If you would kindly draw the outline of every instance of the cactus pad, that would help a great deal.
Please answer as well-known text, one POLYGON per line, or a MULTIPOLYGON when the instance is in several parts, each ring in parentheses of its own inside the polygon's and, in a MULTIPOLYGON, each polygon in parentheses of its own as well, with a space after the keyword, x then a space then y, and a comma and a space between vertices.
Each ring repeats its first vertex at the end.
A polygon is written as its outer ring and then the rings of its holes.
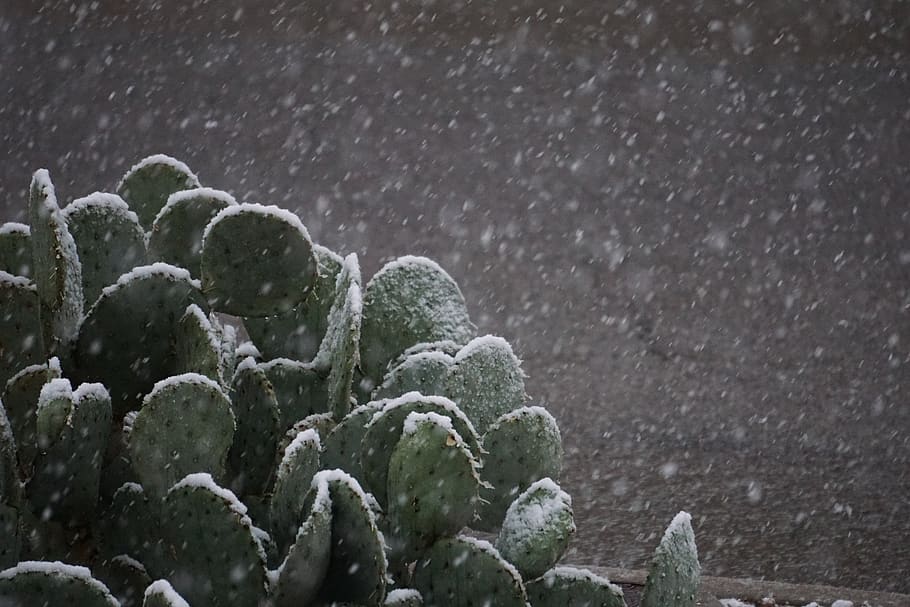
POLYGON ((700 568, 690 514, 681 511, 672 520, 656 550, 650 567, 641 601, 642 607, 695 607, 700 577, 700 568))
POLYGON ((179 321, 175 335, 175 370, 179 373, 197 373, 223 384, 224 380, 222 373, 222 348, 219 337, 216 333, 209 319, 199 306, 195 304, 190 304, 179 321))
POLYGON ((201 277, 201 258, 203 234, 208 223, 223 209, 237 204, 233 197, 225 192, 208 188, 196 188, 172 193, 167 199, 167 202, 156 215, 149 234, 148 248, 150 257, 186 269, 195 277, 201 277))
POLYGON ((491 484, 493 489, 481 491, 481 496, 486 501, 480 508, 481 519, 478 529, 491 530, 500 524, 511 502, 534 482, 543 478, 558 479, 561 471, 563 454, 560 433, 555 420, 543 407, 523 407, 500 417, 483 437, 483 445, 488 454, 483 458, 484 466, 482 478, 491 484))
POLYGON ((54 358, 47 363, 27 366, 7 381, 2 398, 16 443, 20 468, 30 475, 31 465, 37 452, 36 410, 42 388, 48 382, 61 376, 61 370, 58 359, 54 358))
POLYGON ((0 572, 0 605, 15 607, 48 607, 61 604, 83 607, 120 607, 118 602, 110 593, 106 586, 92 577, 88 568, 52 562, 26 561, 19 563, 16 567, 0 572))
POLYGON ((4 271, 16 276, 31 277, 32 257, 32 249, 29 225, 13 222, 9 222, 0 225, 0 271, 4 271))
POLYGON ((536 607, 626 607, 622 589, 611 583, 605 578, 596 575, 587 570, 570 567, 557 567, 546 572, 542 577, 526 583, 529 602, 536 607))
POLYGON ((143 591, 152 582, 144 565, 128 555, 117 555, 113 557, 102 559, 96 559, 93 563, 93 573, 95 577, 107 586, 112 594, 118 601, 121 607, 141 607, 143 591))
POLYGON ((265 556, 260 544, 254 535, 252 524, 246 513, 246 508, 231 492, 216 485, 209 473, 190 474, 170 489, 164 501, 162 516, 162 528, 169 545, 172 571, 166 576, 180 594, 191 604, 218 607, 257 607, 265 592, 266 584, 265 556))
POLYGON ((154 534, 159 525, 156 507, 150 502, 140 484, 129 482, 121 486, 113 495, 98 524, 98 533, 101 539, 101 553, 109 558, 123 553, 139 560, 152 569, 157 568, 161 559, 157 557, 157 549, 154 534))
POLYGON ((319 458, 320 443, 318 433, 312 429, 299 433, 285 450, 277 472, 269 510, 272 534, 280 552, 284 553, 293 542, 301 522, 306 494, 316 473, 320 469, 319 458))
POLYGON ((515 566, 526 580, 539 577, 556 564, 568 546, 569 540, 576 530, 573 515, 571 498, 550 479, 546 478, 534 483, 510 505, 495 545, 503 557, 515 566))
POLYGON ((188 603, 176 592, 167 580, 161 579, 154 582, 147 587, 144 593, 142 607, 190 607, 188 603))
POLYGON ((274 359, 260 365, 275 390, 280 416, 281 428, 287 428, 296 422, 314 414, 328 412, 327 395, 324 375, 319 373, 308 364, 286 359, 274 359))
POLYGON ((373 392, 373 399, 394 398, 408 392, 414 391, 427 395, 439 395, 444 396, 446 392, 446 379, 454 362, 453 357, 446 353, 437 351, 421 351, 403 358, 399 364, 393 367, 385 377, 382 384, 373 392))
POLYGON ((44 359, 42 327, 40 320, 40 305, 36 287, 26 278, 0 271, 0 385, 4 385, 17 370, 44 359))
POLYGON ((363 371, 377 386, 385 374, 388 364, 406 349, 420 343, 447 340, 463 343, 472 338, 476 329, 470 321, 463 296, 452 278, 434 262, 422 257, 405 256, 385 265, 369 282, 364 291, 361 360, 363 371))
POLYGON ((437 541, 417 564, 414 576, 415 585, 423 597, 425 605, 429 607, 471 607, 487 604, 499 607, 526 607, 526 593, 520 576, 516 570, 487 542, 464 536, 448 538, 437 541))
POLYGON ((329 368, 326 384, 329 411, 339 421, 350 411, 351 389, 355 369, 359 363, 359 347, 362 318, 362 306, 359 265, 356 254, 351 254, 345 259, 343 268, 338 277, 334 304, 329 315, 329 324, 323 344, 314 360, 314 366, 321 368, 323 364, 329 368))
POLYGON ((124 176, 117 187, 117 193, 125 199, 136 213, 144 229, 150 229, 157 214, 165 204, 171 194, 180 191, 199 187, 199 180, 185 164, 165 155, 160 154, 147 157, 132 167, 124 176))
POLYGON ((229 399, 215 382, 199 374, 184 374, 160 381, 146 397, 133 425, 129 441, 129 451, 132 463, 146 491, 153 498, 162 497, 175 482, 189 473, 208 472, 219 478, 224 474, 224 464, 234 435, 235 423, 229 399))
POLYGON ((202 255, 202 278, 206 294, 213 308, 222 312, 243 316, 266 316, 288 312, 305 299, 314 284, 316 275, 316 261, 308 232, 296 215, 277 207, 252 204, 241 204, 225 208, 207 226, 204 235, 202 255))
POLYGON ((335 426, 322 442, 323 446, 322 457, 323 467, 328 469, 341 468, 359 480, 363 478, 360 462, 361 447, 366 430, 367 425, 375 414, 381 410, 386 401, 373 401, 354 409, 335 426))
POLYGON ((75 200, 63 209, 62 214, 75 242, 81 267, 84 304, 86 310, 99 297, 103 288, 115 282, 119 276, 146 262, 146 245, 145 234, 136 215, 118 195, 98 192, 86 197, 75 200))

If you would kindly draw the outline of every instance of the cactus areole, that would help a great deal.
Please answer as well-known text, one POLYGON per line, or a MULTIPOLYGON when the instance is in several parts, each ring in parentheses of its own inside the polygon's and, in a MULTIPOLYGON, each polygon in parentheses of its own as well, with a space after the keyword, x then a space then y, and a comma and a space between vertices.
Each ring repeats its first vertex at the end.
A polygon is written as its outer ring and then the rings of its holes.
MULTIPOLYGON (((357 255, 342 255, 312 241, 301 217, 275 206, 239 202, 229 193, 203 185, 185 163, 158 154, 137 162, 111 191, 81 196, 62 207, 48 170, 36 171, 29 190, 29 224, 0 224, 0 606, 70 605, 82 607, 283 607, 342 604, 366 606, 589 605, 625 607, 622 591, 601 576, 559 564, 576 529, 571 498, 558 485, 564 454, 557 422, 545 408, 528 401, 520 359, 502 336, 479 335, 457 281, 431 259, 406 255, 390 262, 364 282, 357 255), (497 534, 494 544, 474 538, 471 529, 497 534)), ((680 512, 658 545, 642 602, 648 607, 692 607, 700 570, 690 518, 680 512)))

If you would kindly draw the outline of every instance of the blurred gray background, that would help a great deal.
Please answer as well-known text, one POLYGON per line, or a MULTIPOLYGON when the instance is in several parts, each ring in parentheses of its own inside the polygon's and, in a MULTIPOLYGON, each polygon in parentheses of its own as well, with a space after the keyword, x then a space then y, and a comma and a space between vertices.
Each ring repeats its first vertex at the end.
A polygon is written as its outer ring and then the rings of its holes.
POLYGON ((564 487, 573 495, 579 529, 568 562, 642 567, 675 511, 692 512, 704 572, 910 592, 910 382, 910 3, 904 1, 774 2, 467 1, 280 2, 276 0, 39 2, 3 0, 0 4, 0 198, 4 220, 22 220, 31 171, 49 168, 62 203, 96 190, 111 190, 130 164, 159 151, 188 162, 206 185, 227 190, 246 201, 283 205, 296 211, 319 243, 360 256, 366 278, 395 255, 422 254, 435 259, 457 279, 482 330, 505 336, 524 360, 530 394, 558 417, 567 451, 564 487))

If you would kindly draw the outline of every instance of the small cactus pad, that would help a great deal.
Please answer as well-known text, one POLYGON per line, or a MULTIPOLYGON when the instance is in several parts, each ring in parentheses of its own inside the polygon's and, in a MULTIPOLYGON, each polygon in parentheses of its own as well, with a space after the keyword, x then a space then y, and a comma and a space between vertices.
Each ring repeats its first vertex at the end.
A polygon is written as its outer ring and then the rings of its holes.
POLYGON ((388 512, 393 552, 411 560, 441 537, 455 534, 473 521, 481 481, 477 475, 478 462, 455 430, 450 418, 432 413, 410 413, 404 423, 401 437, 391 456, 388 474, 388 512))
POLYGON ((515 566, 525 579, 534 579, 544 574, 562 557, 575 530, 571 498, 548 477, 534 483, 510 505, 495 545, 503 557, 515 566))
POLYGON ((58 359, 54 358, 47 363, 32 365, 24 368, 7 381, 2 397, 2 402, 5 407, 17 445, 19 464, 21 469, 30 472, 32 463, 37 452, 37 406, 43 386, 53 379, 61 377, 61 370, 58 359))
POLYGON ((13 222, 9 222, 0 225, 0 271, 4 271, 16 276, 31 277, 32 257, 32 249, 29 225, 13 222))
POLYGON ((454 362, 453 357, 443 352, 435 351, 423 351, 406 356, 401 362, 390 370, 379 387, 373 393, 373 399, 386 398, 394 398, 408 392, 414 391, 427 395, 445 395, 446 389, 446 379, 454 362))
POLYGON ((179 321, 175 335, 175 344, 174 353, 176 361, 175 367, 178 373, 198 373, 223 384, 222 369, 222 347, 219 336, 214 329, 210 320, 198 305, 190 304, 179 321))
POLYGON ((278 455, 278 446, 282 435, 277 400, 273 389, 264 372, 250 356, 239 364, 234 376, 231 391, 231 402, 236 422, 235 436, 228 455, 228 466, 232 490, 241 495, 262 495, 269 484, 278 455))
POLYGON ((237 204, 233 197, 225 192, 208 188, 189 189, 172 193, 155 218, 150 231, 148 245, 150 258, 187 269, 195 277, 201 277, 201 258, 203 234, 208 223, 223 209, 237 204))
POLYGON ((40 319, 40 306, 36 287, 26 278, 0 271, 0 385, 4 385, 17 370, 38 362, 44 358, 42 329, 40 319))
POLYGON ((62 214, 75 242, 81 264, 84 305, 86 309, 99 297, 103 288, 115 282, 119 276, 146 262, 146 245, 145 234, 136 215, 118 195, 99 192, 72 202, 63 209, 62 214))
POLYGON ((641 601, 642 607, 694 607, 700 579, 700 568, 694 534, 691 524, 691 516, 685 512, 680 512, 673 518, 656 550, 650 567, 641 601))
POLYGON ((93 520, 98 500, 103 457, 106 449, 111 423, 111 400, 107 391, 101 384, 82 384, 74 392, 69 390, 69 382, 64 379, 54 379, 42 388, 37 411, 38 439, 43 451, 35 460, 34 472, 28 484, 28 494, 34 510, 41 513, 42 518, 58 521, 64 524, 87 523, 93 520))
POLYGON ((464 536, 448 538, 437 541, 417 564, 414 576, 414 584, 421 594, 427 607, 474 607, 487 604, 499 607, 526 607, 526 593, 519 573, 487 542, 464 536))
POLYGON ((143 599, 142 607, 191 607, 173 588, 167 580, 161 579, 155 581, 146 588, 143 599))
POLYGON ((328 483, 332 505, 332 542, 328 572, 319 594, 321 600, 326 603, 347 602, 368 606, 381 605, 385 597, 387 569, 383 537, 377 526, 376 520, 369 499, 354 478, 339 470, 320 471, 314 478, 312 486, 318 495, 320 483, 328 483))
POLYGON ((424 603, 421 595, 416 589, 406 588, 399 588, 388 593, 383 607, 422 607, 424 603))
POLYGON ((260 365, 275 390, 280 416, 281 428, 286 429, 294 423, 311 415, 328 412, 327 395, 325 384, 325 376, 313 369, 311 365, 287 359, 274 359, 260 365))
POLYGON ((76 352, 76 361, 83 380, 103 382, 110 390, 113 400, 115 417, 119 419, 129 410, 137 409, 142 395, 150 391, 155 382, 177 372, 172 346, 173 340, 188 305, 192 303, 203 304, 198 282, 191 279, 187 270, 161 263, 142 266, 120 277, 116 283, 104 289, 101 296, 90 309, 80 329, 76 352))
POLYGON ((322 441, 323 447, 322 455, 323 467, 328 469, 341 468, 359 480, 363 478, 360 462, 361 447, 366 430, 366 426, 375 414, 381 410, 384 405, 384 401, 373 401, 356 408, 341 420, 322 441))
POLYGON ((136 213, 144 229, 150 229, 157 214, 166 203, 170 195, 176 192, 200 187, 199 180, 185 164, 165 155, 160 154, 147 157, 132 167, 124 176, 117 187, 117 193, 125 199, 136 213))
POLYGON ((301 522, 306 494, 316 473, 320 468, 319 452, 320 448, 319 434, 311 429, 299 433, 285 450, 277 472, 269 510, 270 525, 273 537, 278 546, 279 552, 284 553, 293 542, 301 522))
POLYGON ((180 594, 192 605, 208 605, 214 607, 257 607, 265 593, 266 583, 265 555, 256 537, 245 507, 231 492, 216 485, 209 473, 190 474, 170 489, 164 501, 162 516, 162 529, 167 540, 172 558, 172 571, 166 576, 180 594))
POLYGON ((163 497, 170 486, 187 474, 197 472, 209 472, 219 479, 223 474, 226 457, 234 436, 235 423, 229 399, 215 382, 199 374, 184 374, 159 381, 147 396, 133 424, 129 442, 131 461, 145 489, 151 497, 163 497))
POLYGON ((296 534, 295 540, 282 564, 277 571, 277 581, 274 593, 275 607, 291 607, 313 604, 328 571, 332 542, 332 503, 328 483, 324 482, 315 486, 309 515, 296 534))
POLYGON ((141 561, 148 567, 155 568, 159 561, 155 556, 156 542, 152 540, 159 525, 155 506, 151 503, 140 485, 131 481, 121 486, 114 494, 98 523, 98 530, 101 540, 101 552, 104 556, 111 557, 121 554, 127 554, 141 561))
POLYGON ((463 296, 453 279, 433 261, 422 257, 405 256, 387 264, 370 280, 364 291, 361 361, 364 373, 377 385, 385 374, 388 364, 406 349, 419 343, 447 340, 463 343, 472 338, 476 329, 470 321, 463 296))
POLYGON ((365 486, 372 492, 381 505, 387 504, 387 488, 389 464, 394 449, 400 439, 405 420, 412 413, 436 413, 452 420, 454 430, 465 442, 469 451, 473 454, 482 453, 476 432, 470 422, 453 402, 443 397, 435 396, 424 396, 414 391, 392 400, 386 401, 381 411, 375 415, 368 425, 363 441, 360 458, 365 486))
POLYGON ((25 561, 14 567, 0 572, 0 605, 15 607, 50 607, 56 605, 64 605, 84 607, 121 607, 104 584, 93 578, 88 568, 64 564, 59 562, 25 561))
POLYGON ((477 528, 487 531, 496 527, 501 523, 510 503, 534 482, 543 478, 558 479, 561 471, 563 454, 560 434, 556 421, 544 408, 535 406, 521 408, 501 416, 483 437, 483 445, 488 454, 483 457, 484 466, 482 477, 493 489, 481 491, 481 496, 485 501, 480 508, 481 520, 477 528))
POLYGON ((596 575, 587 570, 570 567, 557 567, 546 572, 541 578, 525 583, 530 604, 536 607, 626 607, 622 589, 611 583, 605 578, 596 575))
POLYGON ((334 302, 337 277, 341 270, 343 261, 341 256, 318 244, 313 244, 313 250, 317 264, 317 272, 313 286, 305 300, 287 313, 264 317, 249 317, 244 319, 244 324, 251 338, 258 346, 267 358, 287 358, 303 361, 311 361, 316 355, 327 331, 329 314, 334 302))
POLYGON ((93 560, 93 575, 108 587, 112 595, 116 597, 122 607, 140 607, 142 603, 143 591, 152 582, 144 565, 129 555, 117 555, 113 557, 93 560))
POLYGON ((252 204, 241 204, 225 208, 208 225, 204 234, 202 257, 202 278, 206 294, 213 308, 221 312, 242 316, 266 316, 287 313, 304 300, 314 284, 316 275, 316 261, 308 232, 295 214, 277 207, 252 204))
POLYGON ((345 259, 343 271, 339 274, 335 302, 329 314, 329 326, 322 346, 314 361, 314 366, 320 367, 322 358, 326 360, 329 370, 326 382, 329 412, 339 421, 350 411, 352 383, 355 369, 359 363, 359 346, 362 317, 362 306, 359 265, 356 254, 351 254, 345 259))

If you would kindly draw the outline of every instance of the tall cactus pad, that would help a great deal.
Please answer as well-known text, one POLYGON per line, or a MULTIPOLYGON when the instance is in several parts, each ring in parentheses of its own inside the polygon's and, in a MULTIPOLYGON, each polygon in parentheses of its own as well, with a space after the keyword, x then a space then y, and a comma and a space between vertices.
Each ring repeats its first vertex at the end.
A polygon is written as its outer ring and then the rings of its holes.
POLYGON ((108 557, 125 554, 137 559, 151 570, 159 569, 162 560, 159 555, 161 551, 155 540, 159 526, 157 511, 157 505, 152 504, 139 484, 133 483, 124 483, 114 494, 107 508, 100 518, 97 530, 101 540, 101 553, 108 557))
POLYGON ((204 234, 202 257, 202 277, 205 291, 213 308, 222 312, 243 316, 266 316, 288 312, 305 299, 314 284, 316 275, 316 261, 308 232, 295 214, 277 207, 252 204, 241 204, 225 208, 208 225, 204 234))
POLYGON ((236 423, 236 429, 228 457, 228 466, 232 489, 241 495, 262 495, 270 482, 278 455, 278 447, 282 432, 277 401, 274 391, 264 372, 257 365, 251 356, 240 363, 234 376, 231 392, 231 401, 236 423))
POLYGON ((388 475, 388 513, 393 545, 393 552, 402 554, 406 560, 411 560, 442 536, 453 535, 472 522, 479 497, 480 479, 477 473, 479 463, 454 428, 451 419, 432 413, 410 413, 405 421, 401 437, 391 456, 388 475))
POLYGON ((159 381, 146 398, 133 424, 129 442, 129 450, 133 466, 150 496, 154 498, 161 498, 174 483, 189 473, 208 472, 219 478, 223 477, 226 458, 234 436, 235 422, 229 399, 215 382, 199 374, 186 374, 159 381))
POLYGON ((83 312, 82 272, 75 242, 59 209, 54 188, 47 171, 42 169, 34 174, 29 193, 29 216, 32 247, 34 280, 38 290, 43 330, 44 347, 53 352, 66 349, 74 341, 83 312))
POLYGON ((84 607, 120 607, 119 603, 102 583, 94 579, 87 568, 55 562, 26 561, 19 563, 16 567, 0 572, 0 605, 15 607, 51 607, 55 605, 66 605, 84 607))
POLYGON ((311 365, 287 359, 275 359, 259 365, 271 383, 276 395, 280 416, 281 428, 287 428, 296 422, 314 414, 326 413, 328 409, 325 375, 316 371, 311 365))
POLYGON ((700 578, 700 568, 694 534, 691 524, 691 516, 685 512, 680 512, 672 520, 656 550, 650 567, 641 602, 642 607, 694 607, 700 578))
POLYGON ((622 589, 611 583, 605 578, 596 575, 587 570, 568 567, 557 567, 545 573, 542 577, 526 583, 526 587, 530 604, 536 607, 626 607, 622 589))
POLYGON ((143 596, 143 592, 152 581, 144 565, 130 556, 121 554, 108 558, 93 560, 93 576, 106 585, 111 593, 119 602, 122 607, 140 607, 143 596))
POLYGON ((439 540, 417 564, 415 572, 415 586, 420 592, 427 607, 475 607, 479 605, 494 605, 498 607, 526 607, 527 597, 520 575, 489 543, 469 537, 461 536, 439 540))
POLYGON ((24 368, 9 379, 2 395, 2 401, 8 416, 16 443, 20 468, 30 473, 32 463, 37 452, 36 410, 42 388, 48 382, 61 376, 61 370, 58 359, 54 358, 47 363, 32 365, 24 368))
POLYGON ((0 567, 5 568, 13 566, 19 561, 20 555, 21 540, 20 533, 20 508, 0 500, 0 567))
POLYGON ((18 561, 20 541, 19 532, 19 510, 21 506, 21 490, 18 475, 18 466, 16 454, 16 447, 10 424, 1 401, 0 403, 0 567, 5 568, 13 565, 18 561))
POLYGON ((366 431, 366 427, 374 415, 382 409, 384 401, 374 401, 363 405, 359 406, 342 419, 323 440, 323 450, 322 455, 323 467, 327 469, 341 468, 362 482, 363 476, 360 460, 361 447, 366 431))
POLYGON ((122 179, 117 188, 117 193, 125 199, 137 214, 141 223, 145 229, 150 229, 156 216, 171 195, 175 192, 199 187, 199 180, 185 164, 165 155, 159 155, 147 157, 132 167, 122 179))
POLYGON ((556 564, 568 546, 569 540, 576 530, 570 496, 548 477, 534 483, 510 505, 495 545, 505 559, 514 565, 526 580, 539 577, 556 564))
POLYGON ((251 522, 246 513, 246 508, 230 491, 218 487, 207 473, 190 474, 171 489, 164 500, 162 526, 172 557, 172 571, 166 576, 180 594, 192 605, 209 605, 213 607, 257 607, 265 591, 266 580, 265 557, 260 544, 254 536, 251 522))
POLYGON ((214 329, 210 320, 197 304, 190 304, 179 321, 175 336, 175 368, 178 373, 198 373, 220 383, 224 384, 222 349, 219 336, 214 329))
POLYGON ((42 329, 40 319, 40 306, 36 287, 26 278, 0 271, 0 385, 4 385, 17 370, 44 359, 42 329))
POLYGON ((150 256, 154 259, 187 269, 195 277, 201 277, 201 260, 203 233, 208 223, 223 209, 237 204, 233 197, 225 192, 208 188, 195 188, 172 193, 155 218, 150 231, 148 245, 150 256))
POLYGON ((118 195, 103 193, 95 193, 89 196, 75 200, 63 209, 62 214, 75 242, 81 264, 84 304, 87 309, 101 294, 103 288, 115 282, 118 277, 136 267, 146 264, 146 245, 145 234, 136 215, 118 195))
POLYGON ((187 270, 161 263, 142 266, 120 277, 116 283, 104 289, 101 296, 90 309, 81 327, 77 344, 76 361, 84 380, 99 381, 107 386, 112 396, 115 417, 119 419, 128 411, 137 409, 142 395, 148 393, 157 381, 172 375, 177 371, 172 345, 180 321, 190 303, 204 304, 197 281, 192 280, 187 270))
POLYGON ((406 418, 412 413, 427 413, 432 412, 450 418, 455 431, 465 442, 469 451, 474 455, 482 452, 477 434, 471 423, 454 403, 444 397, 434 396, 424 396, 414 391, 395 399, 386 401, 381 411, 375 415, 368 425, 362 444, 360 457, 364 483, 382 505, 387 503, 387 488, 389 465, 393 451, 400 438, 406 418))
POLYGON ((310 361, 316 356, 327 330, 330 311, 334 303, 337 277, 341 271, 343 260, 341 256, 318 244, 313 244, 313 250, 317 264, 317 272, 313 286, 305 300, 289 312, 267 317, 248 317, 244 319, 244 324, 251 338, 267 358, 286 358, 303 361, 310 361))
POLYGON ((16 276, 31 277, 32 273, 32 249, 29 225, 13 222, 9 222, 0 225, 0 271, 4 271, 16 276))
POLYGON ((561 471, 563 454, 560 433, 555 419, 543 407, 523 407, 500 417, 483 437, 483 445, 488 454, 484 458, 483 479, 491 484, 493 489, 481 491, 481 496, 485 501, 480 509, 481 519, 478 527, 484 530, 494 529, 500 524, 511 502, 534 482, 543 478, 558 479, 561 471))
POLYGON ((453 279, 433 261, 422 257, 405 256, 385 265, 370 281, 365 288, 361 351, 361 363, 365 375, 378 385, 386 371, 387 365, 406 349, 419 343, 447 340, 464 343, 472 338, 476 330, 469 317, 463 296, 453 279))
POLYGON ((272 534, 280 552, 284 553, 293 542, 301 522, 305 497, 315 475, 320 468, 319 461, 320 440, 316 430, 308 430, 298 434, 286 449, 279 465, 269 509, 272 534))
POLYGON ((329 314, 329 325, 325 338, 314 363, 318 368, 321 364, 321 359, 325 359, 329 370, 326 382, 329 411, 333 414, 336 420, 340 420, 350 411, 351 391, 354 372, 359 363, 359 348, 362 320, 362 303, 360 270, 356 254, 351 254, 345 259, 343 271, 339 274, 334 304, 329 314))
POLYGON ((439 351, 421 351, 403 358, 400 363, 393 367, 385 377, 382 384, 374 391, 373 398, 394 398, 408 392, 414 391, 427 395, 446 395, 446 380, 454 362, 453 356, 439 351))
POLYGON ((162 579, 154 582, 146 588, 143 599, 142 607, 190 607, 190 605, 176 592, 168 581, 162 579))

